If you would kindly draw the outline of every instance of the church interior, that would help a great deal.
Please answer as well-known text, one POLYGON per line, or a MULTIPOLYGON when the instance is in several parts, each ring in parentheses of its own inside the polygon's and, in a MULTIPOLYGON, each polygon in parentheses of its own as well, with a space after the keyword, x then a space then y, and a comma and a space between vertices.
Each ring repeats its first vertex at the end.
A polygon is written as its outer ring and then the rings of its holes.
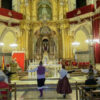
MULTIPOLYGON (((42 61, 44 66, 49 70, 45 75, 46 77, 46 88, 44 91, 44 95, 43 100, 47 100, 51 99, 56 100, 62 100, 61 95, 57 94, 56 89, 57 83, 59 79, 60 75, 59 74, 59 70, 61 70, 63 64, 65 65, 65 69, 68 71, 74 70, 75 72, 71 73, 68 78, 72 88, 72 93, 65 98, 68 100, 100 100, 100 0, 0 0, 0 67, 2 71, 6 70, 13 73, 10 77, 8 84, 12 87, 12 91, 9 91, 10 97, 7 95, 9 99, 1 99, 2 97, 1 92, 0 95, 0 100, 40 100, 38 96, 37 85, 37 72, 28 72, 28 70, 32 70, 38 66, 40 61, 42 61), (87 78, 88 74, 81 71, 83 69, 88 69, 91 64, 97 72, 95 76, 96 80, 98 77, 98 91, 95 92, 95 96, 90 93, 85 94, 81 85, 84 85, 87 78)), ((0 86, 0 92, 3 91, 0 86)))

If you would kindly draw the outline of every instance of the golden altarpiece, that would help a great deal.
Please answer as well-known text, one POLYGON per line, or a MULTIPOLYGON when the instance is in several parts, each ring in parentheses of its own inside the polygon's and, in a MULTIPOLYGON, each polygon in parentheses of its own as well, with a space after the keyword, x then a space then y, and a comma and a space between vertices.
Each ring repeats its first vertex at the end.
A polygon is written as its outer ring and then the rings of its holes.
POLYGON ((73 57, 71 44, 73 40, 73 36, 68 32, 69 28, 70 27, 67 19, 66 18, 66 12, 68 12, 68 5, 67 0, 20 0, 20 11, 23 15, 23 20, 21 21, 20 28, 21 31, 20 36, 18 39, 19 48, 20 50, 24 49, 26 54, 26 59, 37 59, 39 60, 43 59, 44 55, 48 56, 48 59, 68 59, 72 59, 73 57))

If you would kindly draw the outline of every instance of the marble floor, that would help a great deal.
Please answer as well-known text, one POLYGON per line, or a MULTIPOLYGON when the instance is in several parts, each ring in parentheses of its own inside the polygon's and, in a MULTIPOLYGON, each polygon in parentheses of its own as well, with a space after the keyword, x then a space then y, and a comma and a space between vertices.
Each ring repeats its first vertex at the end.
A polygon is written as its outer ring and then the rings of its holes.
MULTIPOLYGON (((41 99, 39 96, 39 92, 37 90, 29 91, 17 91, 17 100, 41 100, 42 99, 43 100, 65 100, 65 99, 64 99, 63 98, 61 94, 57 94, 56 92, 57 91, 53 89, 52 91, 52 89, 50 90, 46 89, 48 90, 44 90, 44 95, 41 99)), ((73 92, 65 97, 67 98, 66 99, 66 100, 72 100, 76 100, 76 94, 74 89, 73 92)), ((14 96, 12 96, 12 100, 14 100, 14 96)), ((14 94, 13 93, 13 95, 14 95, 14 94)))
MULTIPOLYGON (((56 86, 58 81, 59 80, 54 78, 52 79, 46 79, 46 82, 45 83, 47 87, 44 91, 44 96, 41 98, 39 98, 39 93, 37 89, 37 85, 36 87, 37 82, 36 79, 32 79, 30 80, 31 79, 21 80, 12 80, 12 83, 16 83, 17 87, 17 100, 42 100, 40 99, 44 100, 65 100, 65 99, 62 98, 62 95, 56 93, 56 86)), ((70 83, 75 83, 77 81, 79 83, 83 83, 85 81, 86 77, 87 76, 76 76, 78 77, 73 77, 69 78, 70 83)), ((71 94, 67 95, 66 100, 70 100, 76 100, 76 92, 74 89, 73 92, 71 94)), ((14 100, 14 94, 12 94, 12 100, 14 100)))
MULTIPOLYGON (((36 79, 28 79, 28 78, 24 80, 12 80, 11 83, 22 84, 37 84, 37 83, 36 79)), ((86 75, 82 75, 84 76, 80 76, 70 77, 69 79, 70 83, 75 83, 76 82, 80 83, 85 82, 86 78, 86 75)), ((58 78, 46 78, 46 80, 45 84, 57 84, 58 80, 58 78)))

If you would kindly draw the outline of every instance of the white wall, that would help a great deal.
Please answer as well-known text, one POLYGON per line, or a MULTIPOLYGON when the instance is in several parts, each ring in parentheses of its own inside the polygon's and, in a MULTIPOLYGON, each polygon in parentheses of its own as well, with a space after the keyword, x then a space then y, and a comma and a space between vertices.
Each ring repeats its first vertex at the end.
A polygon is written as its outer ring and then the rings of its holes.
POLYGON ((100 64, 96 64, 96 70, 97 68, 100 72, 100 64))

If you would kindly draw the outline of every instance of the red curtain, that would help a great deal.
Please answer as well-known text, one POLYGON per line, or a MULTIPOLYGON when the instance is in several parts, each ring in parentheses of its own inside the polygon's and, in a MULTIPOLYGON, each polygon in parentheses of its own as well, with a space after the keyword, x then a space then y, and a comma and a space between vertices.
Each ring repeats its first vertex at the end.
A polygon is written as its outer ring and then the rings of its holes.
POLYGON ((97 8, 100 7, 100 0, 96 0, 98 1, 96 2, 97 8))
POLYGON ((16 61, 24 72, 24 68, 25 58, 25 53, 13 53, 12 58, 15 59, 16 57, 16 61))
MULTIPOLYGON (((100 19, 96 19, 98 16, 94 16, 94 18, 93 18, 94 20, 93 20, 93 35, 94 35, 94 39, 99 39, 100 38, 99 35, 100 34, 99 31, 100 31, 99 27, 100 28, 100 19)), ((100 63, 100 44, 97 43, 94 45, 94 51, 95 51, 95 61, 96 63, 100 63)), ((99 15, 100 16, 100 15, 99 15)))

